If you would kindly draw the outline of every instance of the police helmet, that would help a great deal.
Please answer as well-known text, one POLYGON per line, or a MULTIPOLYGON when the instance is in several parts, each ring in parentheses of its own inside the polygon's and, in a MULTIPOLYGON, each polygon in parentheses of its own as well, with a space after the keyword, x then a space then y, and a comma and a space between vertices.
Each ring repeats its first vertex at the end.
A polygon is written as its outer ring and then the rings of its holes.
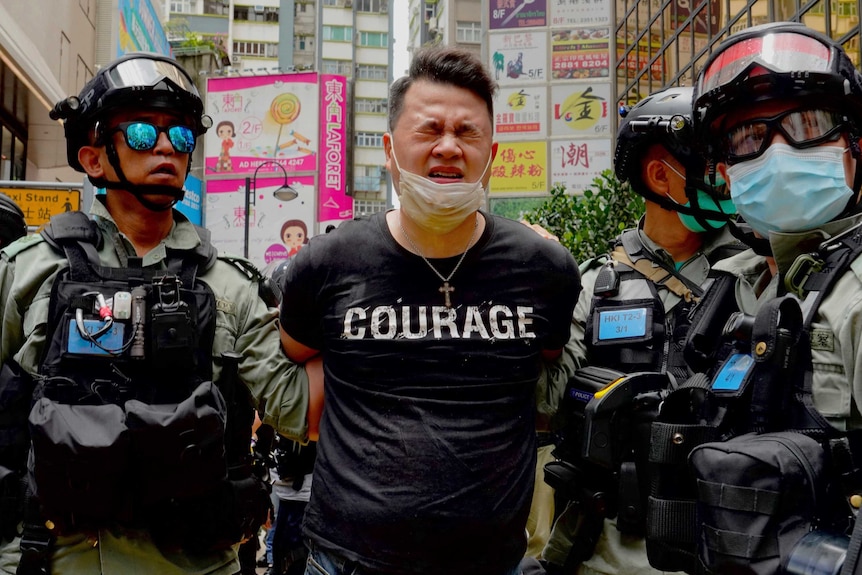
POLYGON ((666 209, 693 216, 704 230, 719 229, 734 213, 724 207, 729 203, 725 186, 713 186, 714 179, 708 181, 706 163, 698 148, 694 144, 690 120, 692 87, 674 87, 649 95, 631 108, 621 108, 620 112, 623 117, 618 130, 614 161, 615 173, 619 181, 628 181, 635 192, 666 209), (652 191, 641 178, 643 156, 650 144, 661 144, 685 168, 687 206, 681 205, 670 198, 652 191), (705 192, 712 198, 707 205, 701 204, 699 192, 705 192))
POLYGON ((96 137, 104 137, 97 130, 99 121, 104 119, 111 110, 122 107, 164 108, 187 114, 193 123, 196 137, 204 134, 212 124, 212 119, 203 113, 204 109, 203 101, 189 74, 173 59, 155 53, 138 52, 127 54, 100 69, 92 79, 86 84, 77 97, 73 96, 58 102, 50 114, 50 118, 63 120, 67 144, 67 158, 70 166, 79 171, 84 171, 77 157, 80 147, 90 144, 90 136, 96 129, 96 137))
POLYGON ((629 181, 635 191, 642 195, 651 194, 641 180, 641 159, 647 147, 651 144, 657 143, 662 145, 678 160, 685 166, 689 165, 693 152, 687 123, 691 110, 692 87, 674 87, 650 95, 640 101, 633 108, 621 110, 624 114, 618 129, 614 161, 615 175, 621 182, 629 181))
POLYGON ((7 195, 0 193, 0 248, 4 247, 27 234, 27 226, 24 214, 20 207, 7 195))
POLYGON ((778 99, 790 99, 803 102, 807 100, 817 105, 831 108, 848 116, 848 129, 856 131, 862 112, 862 77, 840 44, 828 37, 800 23, 790 22, 777 22, 755 26, 736 33, 724 40, 710 56, 699 73, 694 91, 692 120, 695 137, 706 145, 711 156, 721 151, 714 124, 721 116, 741 106, 778 99))

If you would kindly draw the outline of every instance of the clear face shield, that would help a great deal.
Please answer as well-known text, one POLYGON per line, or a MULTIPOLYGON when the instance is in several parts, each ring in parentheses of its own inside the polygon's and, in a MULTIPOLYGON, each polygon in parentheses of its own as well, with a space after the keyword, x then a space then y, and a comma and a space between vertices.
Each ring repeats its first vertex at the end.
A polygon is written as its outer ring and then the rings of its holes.
POLYGON ((767 71, 778 73, 801 73, 834 74, 833 49, 816 38, 793 32, 776 32, 746 39, 731 45, 716 56, 706 67, 700 77, 697 94, 707 94, 713 90, 730 85, 748 70, 761 66, 767 71))
POLYGON ((155 86, 161 81, 166 79, 185 91, 199 96, 198 91, 188 74, 176 63, 164 60, 141 57, 118 62, 107 74, 114 88, 122 88, 140 86, 155 86))

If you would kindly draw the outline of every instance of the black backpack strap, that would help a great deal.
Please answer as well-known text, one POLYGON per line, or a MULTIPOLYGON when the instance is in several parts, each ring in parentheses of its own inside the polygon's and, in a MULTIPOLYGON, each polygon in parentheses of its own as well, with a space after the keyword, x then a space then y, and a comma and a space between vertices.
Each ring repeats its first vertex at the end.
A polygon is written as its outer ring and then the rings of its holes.
POLYGON ((51 556, 53 549, 55 537, 48 527, 50 524, 44 519, 38 500, 32 492, 28 489, 26 497, 26 503, 20 544, 21 558, 15 575, 50 575, 51 569, 51 556))

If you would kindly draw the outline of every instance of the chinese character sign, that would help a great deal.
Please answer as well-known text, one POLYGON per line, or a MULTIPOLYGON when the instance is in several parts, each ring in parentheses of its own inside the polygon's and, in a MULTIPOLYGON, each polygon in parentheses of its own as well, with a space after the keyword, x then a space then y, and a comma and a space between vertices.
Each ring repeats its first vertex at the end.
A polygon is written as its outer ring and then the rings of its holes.
POLYGON ((543 194, 548 193, 547 179, 547 144, 544 140, 530 142, 499 142, 498 151, 492 167, 492 176, 490 184, 492 196, 502 193, 533 194, 543 194))
POLYGON ((489 19, 490 29, 522 28, 543 26, 547 25, 547 0, 489 0, 489 19))
MULTIPOLYGON (((695 33, 712 36, 717 34, 720 27, 721 4, 720 0, 708 0, 708 2, 697 3, 698 5, 703 4, 703 7, 693 19, 695 33)), ((692 0, 675 0, 671 5, 671 29, 677 29, 691 16, 692 0)))
POLYGON ((491 68, 494 73, 494 79, 502 85, 507 85, 543 82, 547 82, 547 33, 543 31, 529 32, 495 33, 489 35, 489 52, 491 56, 491 68))
POLYGON ((525 86, 523 87, 502 87, 497 93, 494 105, 495 114, 494 121, 495 134, 502 139, 509 137, 545 137, 547 132, 547 88, 543 86, 525 86))
POLYGON ((555 84, 551 89, 551 99, 552 111, 551 130, 553 136, 595 136, 610 137, 610 115, 615 109, 611 99, 611 85, 606 81, 596 81, 588 83, 575 83, 555 84))
POLYGON ((594 179, 598 177, 605 170, 612 168, 611 139, 575 140, 560 140, 551 142, 551 179, 554 185, 563 183, 568 193, 578 193, 590 187, 594 179))
POLYGON ((316 171, 317 161, 320 102, 317 73, 304 73, 208 79, 206 111, 213 117, 213 126, 205 136, 205 162, 207 174, 224 173, 250 173, 265 160, 276 160, 288 171, 316 171))
POLYGON ((244 254, 245 228, 246 216, 249 224, 249 259, 260 268, 277 259, 285 259, 296 253, 306 242, 313 229, 315 193, 313 176, 288 176, 288 184, 300 194, 295 200, 283 201, 273 197, 273 192, 284 184, 284 175, 279 172, 277 177, 259 174, 256 180, 252 181, 250 209, 246 215, 245 203, 246 193, 245 178, 207 181, 206 227, 212 232, 212 242, 221 252, 239 255, 244 254))
POLYGON ((610 21, 611 9, 610 0, 550 0, 549 12, 552 26, 585 26, 590 25, 595 26, 608 25, 610 21))
POLYGON ((582 29, 556 30, 552 32, 551 73, 553 79, 605 78, 609 77, 610 61, 610 28, 580 28, 582 29))
POLYGON ((353 200, 346 195, 346 127, 347 121, 346 106, 347 84, 344 76, 322 75, 320 87, 321 97, 320 102, 321 164, 319 182, 318 221, 327 221, 353 219, 353 200))

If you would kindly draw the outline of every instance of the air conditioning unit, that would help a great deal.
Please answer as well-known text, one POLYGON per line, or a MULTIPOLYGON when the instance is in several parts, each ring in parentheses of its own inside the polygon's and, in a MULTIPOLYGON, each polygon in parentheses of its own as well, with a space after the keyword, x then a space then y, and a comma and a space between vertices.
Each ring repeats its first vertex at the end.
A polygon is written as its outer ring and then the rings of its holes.
POLYGON ((436 29, 437 27, 437 18, 435 17, 430 17, 428 20, 428 28, 431 29, 436 29))
POLYGON ((264 6, 260 5, 255 5, 253 8, 254 12, 259 14, 264 12, 264 6))
POLYGON ((242 62, 242 57, 239 55, 232 55, 231 58, 231 65, 240 65, 242 62))
POLYGON ((353 0, 345 0, 344 3, 345 8, 352 8, 353 6, 353 0))

